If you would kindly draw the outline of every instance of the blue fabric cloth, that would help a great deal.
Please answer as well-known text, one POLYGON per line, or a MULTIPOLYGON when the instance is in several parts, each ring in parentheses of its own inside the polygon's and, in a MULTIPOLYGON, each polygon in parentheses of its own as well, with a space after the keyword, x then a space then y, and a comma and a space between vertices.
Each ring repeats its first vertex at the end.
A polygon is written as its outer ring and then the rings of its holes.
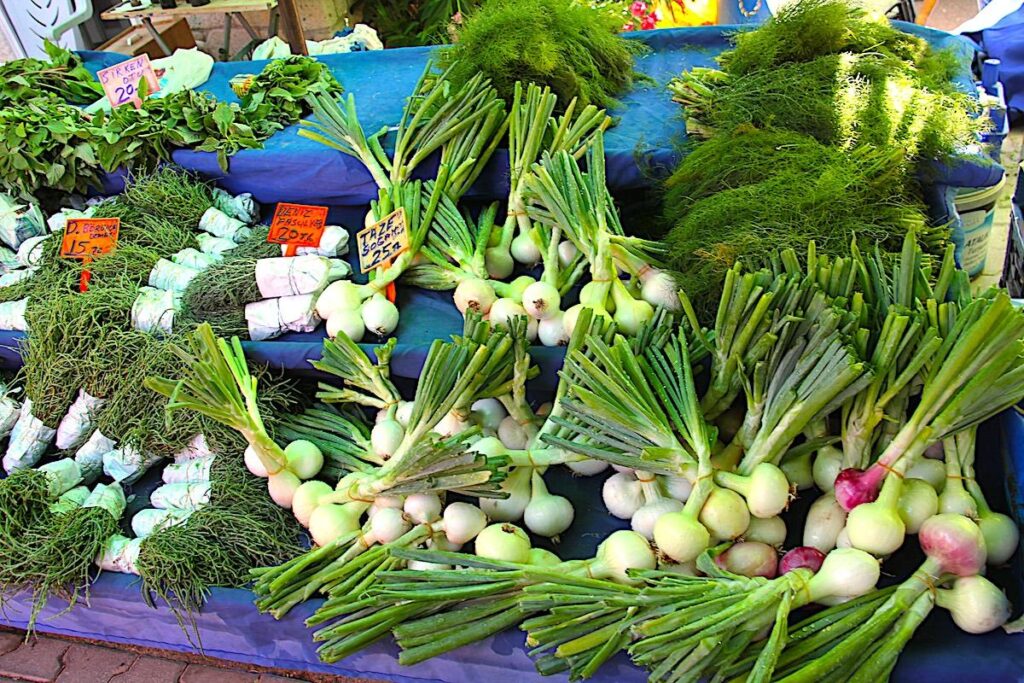
MULTIPOLYGON (((249 590, 215 588, 196 620, 203 649, 210 656, 259 665, 409 683, 472 683, 478 681, 566 681, 564 676, 545 679, 536 674, 527 655, 522 632, 511 630, 414 667, 399 667, 395 645, 386 639, 332 666, 318 661, 310 631, 302 623, 320 604, 319 599, 303 603, 279 621, 256 611, 249 590)), ((66 604, 53 597, 37 624, 40 631, 187 652, 197 651, 167 608, 152 609, 143 602, 135 577, 103 573, 91 586, 88 606, 81 604, 65 613, 66 604)), ((937 607, 922 625, 902 655, 891 679, 898 682, 960 683, 1018 681, 1024 668, 1024 652, 1015 638, 1000 631, 974 637, 957 630, 946 612, 937 607)), ((1024 504, 1019 484, 1024 465, 1024 417, 1012 409, 981 428, 977 452, 997 456, 978 459, 979 474, 995 508, 1019 516, 1024 504)), ((627 523, 609 516, 601 503, 600 486, 607 473, 591 478, 571 477, 564 468, 553 468, 546 477, 552 492, 571 498, 577 511, 572 534, 566 534, 557 551, 565 559, 591 557, 598 542, 614 529, 626 527, 627 523)), ((640 683, 647 678, 620 654, 601 669, 593 680, 599 683, 640 683)), ((1018 615, 1020 611, 1022 573, 1019 552, 1011 568, 991 568, 988 576, 1007 591, 1018 615)), ((23 594, 6 601, 0 623, 21 628, 27 623, 30 598, 23 594)), ((906 578, 921 559, 908 538, 908 548, 887 561, 885 573, 906 578)), ((798 544, 802 529, 791 527, 789 547, 798 544)), ((804 518, 799 508, 791 518, 804 518)), ((800 499, 797 506, 810 502, 800 499)))
MULTIPOLYGON (((673 76, 696 66, 713 66, 715 56, 728 47, 728 36, 743 26, 717 26, 633 32, 624 35, 629 39, 641 41, 651 49, 636 59, 636 69, 651 80, 638 82, 611 113, 619 120, 606 136, 608 185, 620 195, 652 184, 652 179, 666 172, 677 162, 680 144, 685 141, 685 128, 679 105, 673 102, 664 87, 673 76)), ((285 201, 343 206, 362 206, 378 195, 370 176, 358 160, 299 136, 297 124, 274 135, 261 150, 243 150, 231 158, 229 175, 221 173, 214 153, 179 150, 172 154, 175 162, 215 180, 232 193, 250 192, 262 203, 285 201)), ((320 56, 356 101, 357 110, 367 134, 397 123, 405 100, 423 70, 433 48, 400 49, 320 56)), ((238 101, 228 83, 234 75, 260 72, 266 61, 217 63, 202 90, 226 101, 238 101)), ((501 149, 466 198, 493 200, 507 196, 507 153, 501 149)), ((963 82, 971 80, 968 67, 974 48, 969 40, 930 29, 899 23, 900 28, 924 37, 939 47, 954 47, 964 58, 963 82)), ((955 170, 961 177, 946 183, 975 188, 992 184, 990 170, 966 162, 955 170)), ((85 66, 95 71, 122 60, 124 56, 111 53, 84 52, 85 66)), ((420 172, 432 174, 437 164, 427 162, 420 172)), ((109 189, 117 189, 120 179, 114 176, 109 189)))
POLYGON ((1000 59, 1000 79, 1004 86, 1007 103, 1012 116, 1016 119, 1024 110, 1024 5, 1022 7, 1004 17, 993 25, 979 32, 966 34, 980 45, 987 58, 1000 59))

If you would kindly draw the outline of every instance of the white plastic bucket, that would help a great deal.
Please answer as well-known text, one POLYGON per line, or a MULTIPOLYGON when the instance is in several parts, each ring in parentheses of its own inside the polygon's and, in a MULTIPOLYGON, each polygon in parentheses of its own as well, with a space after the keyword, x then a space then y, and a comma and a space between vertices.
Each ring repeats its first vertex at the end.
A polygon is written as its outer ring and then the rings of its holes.
POLYGON ((955 208, 960 217, 963 234, 963 247, 960 260, 962 268, 972 277, 981 273, 985 266, 989 239, 994 220, 996 205, 1001 196, 1005 181, 1005 176, 995 185, 983 188, 964 188, 958 191, 955 201, 955 208))

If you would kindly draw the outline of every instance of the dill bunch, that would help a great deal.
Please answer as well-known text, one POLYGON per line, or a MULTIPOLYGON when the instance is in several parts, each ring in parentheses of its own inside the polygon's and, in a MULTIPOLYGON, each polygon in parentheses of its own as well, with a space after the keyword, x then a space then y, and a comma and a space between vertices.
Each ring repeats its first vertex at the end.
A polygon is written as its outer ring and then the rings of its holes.
POLYGON ((280 246, 267 242, 267 226, 258 226, 253 229, 253 233, 235 248, 225 253, 222 261, 213 265, 195 277, 189 284, 182 296, 181 306, 175 315, 175 328, 183 331, 190 330, 205 322, 209 323, 217 335, 224 337, 236 336, 247 338, 248 327, 244 314, 245 305, 262 299, 255 278, 255 265, 257 260, 280 255, 280 246))
POLYGON ((686 106, 688 131, 704 136, 746 125, 762 128, 784 128, 812 136, 822 143, 848 148, 858 144, 900 148, 908 161, 921 158, 946 160, 954 156, 958 149, 975 141, 986 120, 976 116, 978 104, 968 93, 957 91, 948 80, 938 91, 924 86, 916 68, 908 62, 878 53, 857 54, 842 53, 735 76, 714 70, 698 69, 683 74, 669 85, 675 99, 686 106))
POLYGON ((569 0, 488 0, 470 14, 459 31, 454 44, 439 51, 443 68, 450 68, 450 78, 455 88, 479 73, 489 79, 501 97, 511 104, 516 83, 520 81, 549 87, 558 97, 558 105, 562 110, 575 97, 580 107, 592 104, 604 108, 614 105, 616 97, 630 86, 633 80, 633 54, 642 47, 640 43, 623 39, 618 33, 619 23, 605 14, 569 0))
POLYGON ((903 172, 895 151, 859 147, 849 151, 826 146, 809 137, 789 132, 746 131, 730 135, 719 135, 697 146, 666 182, 666 217, 673 226, 665 239, 671 264, 679 273, 680 283, 701 313, 712 312, 724 274, 738 259, 756 267, 765 253, 790 248, 802 254, 809 240, 816 241, 820 253, 834 255, 849 254, 851 240, 897 252, 907 231, 912 228, 934 239, 911 176, 903 172))
MULTIPOLYGON (((151 173, 133 175, 126 180, 123 192, 103 208, 105 212, 108 206, 121 207, 122 212, 134 211, 135 216, 152 215, 168 222, 193 237, 200 218, 214 203, 212 188, 196 174, 174 166, 162 166, 151 173)), ((177 250, 173 245, 166 245, 172 251, 177 250)), ((185 246, 195 246, 190 243, 185 246)))
POLYGON ((735 47, 719 56, 718 61, 724 71, 736 75, 777 67, 785 63, 807 61, 820 56, 845 52, 860 53, 869 52, 915 63, 924 60, 930 51, 927 41, 894 28, 884 16, 875 16, 846 0, 803 0, 786 5, 770 19, 755 30, 737 33, 734 37, 735 47))

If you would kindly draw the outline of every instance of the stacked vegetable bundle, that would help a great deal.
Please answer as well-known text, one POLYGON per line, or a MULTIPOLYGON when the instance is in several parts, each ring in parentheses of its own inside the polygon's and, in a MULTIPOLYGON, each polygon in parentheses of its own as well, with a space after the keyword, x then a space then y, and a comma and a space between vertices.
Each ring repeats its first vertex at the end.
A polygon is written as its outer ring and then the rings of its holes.
MULTIPOLYGON (((15 420, 6 421, 2 436, 10 435, 2 463, 9 476, 0 482, 3 556, 0 582, 5 593, 32 588, 37 611, 52 592, 67 593, 73 600, 87 585, 91 564, 99 555, 130 544, 119 536, 121 519, 133 495, 133 485, 167 457, 176 460, 164 476, 176 486, 150 499, 166 512, 145 512, 131 522, 139 536, 120 557, 120 565, 141 575, 145 592, 174 598, 174 607, 196 608, 210 585, 239 584, 254 562, 284 558, 295 548, 294 528, 253 478, 244 476, 239 438, 192 412, 165 424, 161 399, 142 385, 153 372, 174 372, 180 363, 168 341, 139 330, 139 297, 173 255, 190 254, 199 259, 202 233, 195 227, 217 201, 209 187, 170 167, 152 175, 129 180, 124 194, 77 212, 69 209, 50 218, 54 228, 63 228, 63 219, 88 213, 121 219, 117 250, 87 264, 59 257, 60 239, 45 233, 28 239, 34 242, 31 275, 0 290, 5 306, 18 301, 30 334, 23 344, 24 400, 15 420), (225 529, 252 529, 249 538, 225 533, 225 529), (90 270, 88 291, 80 291, 82 270, 90 270), (205 504, 190 516, 184 511, 200 502, 205 504)), ((265 406, 289 405, 289 383, 283 381, 264 395, 265 406)), ((12 398, 4 398, 4 408, 13 411, 12 398)))
POLYGON ((756 266, 769 250, 791 247, 800 251, 811 238, 828 255, 850 255, 851 236, 856 233, 861 245, 880 244, 886 251, 897 252, 908 229, 915 229, 927 250, 941 255, 947 231, 927 226, 916 177, 936 161, 947 162, 976 142, 986 120, 977 117, 977 102, 955 80, 963 58, 949 51, 936 51, 924 40, 901 31, 844 0, 807 0, 789 5, 760 28, 735 35, 735 48, 718 56, 720 69, 693 69, 672 80, 668 89, 684 107, 689 134, 708 140, 696 144, 666 183, 665 218, 672 227, 666 238, 672 266, 681 272, 681 281, 701 312, 709 314, 725 273, 737 258, 756 266))

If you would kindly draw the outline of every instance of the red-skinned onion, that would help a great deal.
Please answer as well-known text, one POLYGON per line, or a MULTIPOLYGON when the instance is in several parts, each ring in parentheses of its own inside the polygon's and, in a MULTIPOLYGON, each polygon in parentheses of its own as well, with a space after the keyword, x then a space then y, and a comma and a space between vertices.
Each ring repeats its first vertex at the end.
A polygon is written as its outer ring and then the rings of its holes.
POLYGON ((817 549, 809 546, 801 546, 790 550, 782 557, 778 565, 778 573, 781 575, 800 568, 805 568, 810 570, 815 573, 819 571, 826 557, 824 553, 817 549))

